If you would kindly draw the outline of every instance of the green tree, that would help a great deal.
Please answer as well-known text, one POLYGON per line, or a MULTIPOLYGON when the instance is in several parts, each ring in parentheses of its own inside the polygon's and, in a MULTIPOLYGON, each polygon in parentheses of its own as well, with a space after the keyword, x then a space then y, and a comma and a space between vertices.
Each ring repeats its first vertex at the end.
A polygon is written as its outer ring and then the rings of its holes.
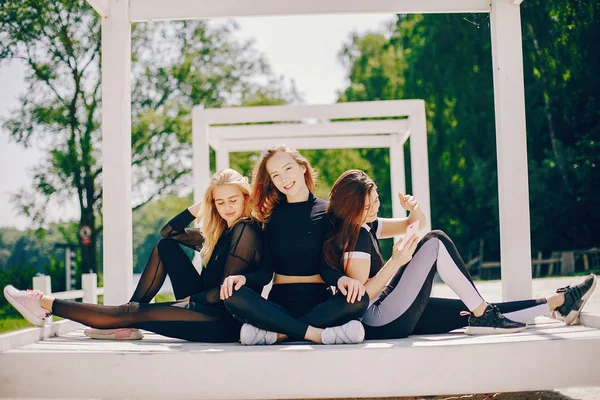
MULTIPOLYGON (((53 2, 38 0, 3 1, 0 13, 0 62, 18 60, 26 66, 26 82, 29 88, 20 98, 21 105, 3 124, 13 140, 28 147, 34 143, 45 148, 47 156, 35 169, 32 187, 15 195, 14 199, 26 215, 39 225, 44 224, 48 204, 64 202, 75 197, 80 211, 79 225, 92 227, 92 246, 82 246, 83 270, 97 270, 96 240, 102 229, 100 216, 102 204, 101 182, 102 178, 100 135, 101 88, 100 75, 100 20, 84 0, 61 0, 53 2)), ((190 112, 193 106, 215 107, 259 102, 268 99, 284 101, 291 95, 280 80, 274 79, 262 55, 255 51, 252 42, 239 41, 233 36, 236 26, 232 22, 216 25, 201 21, 168 23, 146 23, 134 25, 132 36, 132 116, 132 171, 136 208, 161 194, 175 192, 190 184, 191 150, 190 141, 191 131, 190 112)))

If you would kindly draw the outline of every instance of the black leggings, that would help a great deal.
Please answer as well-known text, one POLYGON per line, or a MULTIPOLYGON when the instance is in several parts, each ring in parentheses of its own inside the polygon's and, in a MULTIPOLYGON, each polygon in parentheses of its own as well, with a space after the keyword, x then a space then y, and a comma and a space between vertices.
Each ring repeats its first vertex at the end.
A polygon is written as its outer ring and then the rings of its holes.
POLYGON ((259 294, 244 286, 225 301, 226 308, 240 321, 262 329, 287 335, 290 340, 304 340, 308 327, 325 328, 340 325, 354 319, 359 319, 367 309, 369 301, 366 293, 361 300, 354 303, 348 303, 345 296, 340 293, 332 296, 325 284, 298 283, 273 285, 269 296, 269 300, 262 298, 259 294))
MULTIPOLYGON (((424 334, 444 333, 466 326, 468 317, 459 315, 461 311, 473 310, 484 301, 475 286, 469 273, 452 240, 443 231, 431 231, 419 243, 411 261, 397 272, 390 282, 369 308, 363 319, 367 339, 380 339, 403 338, 415 333, 424 334), (437 271, 443 280, 462 300, 430 298, 434 276, 437 271)), ((549 312, 546 299, 537 299, 503 303, 498 303, 499 310, 507 317, 516 321, 523 322, 549 312)))
POLYGON ((170 277, 176 299, 183 299, 202 290, 200 276, 191 262, 178 243, 170 239, 162 239, 154 249, 132 297, 129 303, 118 306, 107 306, 79 303, 68 301, 54 300, 52 312, 58 316, 76 321, 92 327, 102 329, 128 327, 145 329, 165 336, 193 341, 217 343, 222 342, 234 342, 239 340, 240 323, 234 319, 222 304, 203 304, 192 302, 172 302, 148 304, 162 286, 167 275, 170 277))

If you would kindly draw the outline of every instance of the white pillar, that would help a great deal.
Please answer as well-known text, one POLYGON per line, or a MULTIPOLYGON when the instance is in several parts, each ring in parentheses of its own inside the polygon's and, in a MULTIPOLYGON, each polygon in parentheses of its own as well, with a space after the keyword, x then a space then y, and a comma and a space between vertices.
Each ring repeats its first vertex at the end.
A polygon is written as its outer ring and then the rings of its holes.
POLYGON ((210 178, 210 162, 209 127, 203 116, 203 110, 199 107, 195 107, 193 111, 192 120, 193 171, 194 193, 194 202, 200 201, 203 198, 204 192, 208 186, 210 178))
POLYGON ((109 0, 110 16, 102 19, 102 154, 103 176, 103 230, 104 300, 104 304, 114 305, 126 302, 132 289, 132 212, 131 179, 131 28, 129 17, 129 0, 109 0))
POLYGON ((514 300, 532 298, 532 286, 529 202, 525 112, 521 25, 519 4, 513 5, 512 0, 492 0, 491 25, 496 131, 498 170, 499 205, 502 286, 504 300, 514 300))
POLYGON ((38 290, 42 292, 47 295, 49 295, 52 293, 51 288, 51 280, 50 276, 46 275, 39 275, 33 277, 33 290, 38 290))
POLYGON ((230 162, 229 151, 225 145, 224 143, 221 143, 218 150, 216 152, 216 170, 218 171, 230 167, 230 162))
POLYGON ((396 134, 391 136, 391 142, 389 151, 390 159, 390 173, 392 209, 394 218, 399 218, 406 217, 406 210, 400 205, 397 193, 400 192, 406 195, 406 178, 404 154, 403 148, 404 144, 402 141, 404 135, 396 134))
POLYGON ((426 116, 425 111, 425 103, 421 100, 411 113, 409 119, 411 159, 412 193, 416 198, 427 219, 426 226, 420 228, 420 232, 429 232, 431 229, 431 218, 430 195, 428 157, 426 116))
POLYGON ((97 275, 94 273, 87 273, 82 275, 82 289, 84 293, 82 300, 83 303, 98 304, 97 285, 97 275))

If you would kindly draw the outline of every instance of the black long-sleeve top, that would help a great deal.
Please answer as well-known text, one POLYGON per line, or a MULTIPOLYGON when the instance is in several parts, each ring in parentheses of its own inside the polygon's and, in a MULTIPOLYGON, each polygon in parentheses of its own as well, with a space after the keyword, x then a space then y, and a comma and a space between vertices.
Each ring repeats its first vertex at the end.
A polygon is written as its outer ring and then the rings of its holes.
MULTIPOLYGON (((262 234, 258 225, 250 220, 240 220, 233 226, 222 233, 215 246, 208 264, 204 267, 200 276, 200 287, 199 292, 190 296, 190 301, 205 304, 216 304, 223 303, 220 299, 220 286, 226 277, 232 275, 241 275, 254 272, 259 268, 263 252, 262 245, 262 234)), ((171 239, 196 251, 200 251, 204 242, 204 238, 200 229, 186 227, 196 218, 186 209, 170 220, 161 230, 162 238, 171 239)), ((247 284, 252 289, 261 294, 264 284, 247 284)))
POLYGON ((256 272, 244 274, 248 285, 265 285, 271 280, 274 272, 281 275, 294 276, 309 276, 320 274, 325 282, 330 285, 336 285, 338 280, 343 274, 331 268, 323 267, 322 259, 323 255, 322 251, 327 223, 326 211, 328 202, 311 194, 306 202, 280 204, 274 209, 263 233, 264 255, 260 268, 256 272))

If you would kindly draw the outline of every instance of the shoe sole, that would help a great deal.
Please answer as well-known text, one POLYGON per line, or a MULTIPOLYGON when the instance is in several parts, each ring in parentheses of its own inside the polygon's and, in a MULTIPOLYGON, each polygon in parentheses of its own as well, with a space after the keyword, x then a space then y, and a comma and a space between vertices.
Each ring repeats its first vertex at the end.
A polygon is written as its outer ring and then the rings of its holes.
POLYGON ((128 337, 118 338, 117 333, 121 331, 127 329, 131 328, 124 328, 122 329, 118 329, 110 330, 110 332, 102 333, 95 333, 91 330, 84 330, 84 334, 88 337, 98 340, 140 340, 143 338, 143 334, 138 330, 132 331, 128 337))
POLYGON ((597 284, 598 278, 594 275, 593 283, 591 287, 585 295, 581 299, 581 303, 580 307, 576 310, 572 310, 565 318, 564 316, 563 322, 567 325, 571 325, 575 323, 585 305, 587 301, 591 296, 594 291, 597 284))
POLYGON ((517 333, 525 330, 528 327, 510 328, 506 329, 506 328, 481 327, 472 327, 470 326, 465 329, 465 334, 470 335, 485 335, 504 334, 517 333))
POLYGON ((25 307, 9 295, 8 290, 9 286, 17 290, 13 285, 7 285, 3 291, 5 297, 10 304, 26 319, 31 323, 39 327, 43 327, 45 324, 45 320, 37 316, 32 313, 25 307))

